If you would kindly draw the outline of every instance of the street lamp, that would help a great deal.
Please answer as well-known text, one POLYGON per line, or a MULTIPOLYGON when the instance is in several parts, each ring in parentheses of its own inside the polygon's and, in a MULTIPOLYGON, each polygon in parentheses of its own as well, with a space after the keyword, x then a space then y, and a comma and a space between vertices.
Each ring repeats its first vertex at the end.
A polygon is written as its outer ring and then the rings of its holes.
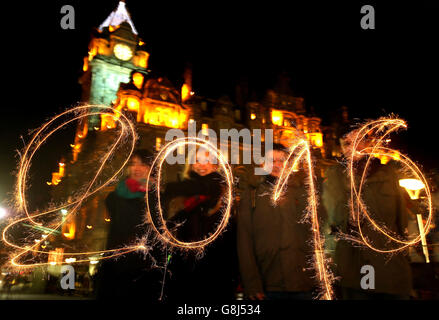
POLYGON ((419 195, 421 190, 425 188, 424 182, 423 184, 422 181, 415 179, 400 179, 399 181, 399 185, 404 188, 405 188, 411 199, 414 200, 419 199, 419 195))
POLYGON ((7 216, 7 210, 5 208, 1 207, 0 208, 0 219, 1 219, 7 216))
MULTIPOLYGON (((399 185, 405 189, 409 195, 411 200, 418 200, 421 190, 425 188, 425 186, 423 182, 417 179, 399 179, 399 185)), ((426 259, 426 263, 430 262, 427 244, 424 231, 424 227, 422 218, 422 214, 416 214, 417 218, 418 226, 421 237, 421 241, 424 255, 426 259)))

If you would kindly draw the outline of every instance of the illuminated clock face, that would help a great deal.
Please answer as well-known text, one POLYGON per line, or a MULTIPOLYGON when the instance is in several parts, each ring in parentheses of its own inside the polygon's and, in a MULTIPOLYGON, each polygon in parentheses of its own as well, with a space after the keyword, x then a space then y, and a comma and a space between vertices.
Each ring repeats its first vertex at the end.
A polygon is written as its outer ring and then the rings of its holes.
POLYGON ((133 55, 131 48, 126 45, 122 44, 116 44, 114 47, 114 53, 117 58, 121 60, 126 61, 130 60, 133 55))

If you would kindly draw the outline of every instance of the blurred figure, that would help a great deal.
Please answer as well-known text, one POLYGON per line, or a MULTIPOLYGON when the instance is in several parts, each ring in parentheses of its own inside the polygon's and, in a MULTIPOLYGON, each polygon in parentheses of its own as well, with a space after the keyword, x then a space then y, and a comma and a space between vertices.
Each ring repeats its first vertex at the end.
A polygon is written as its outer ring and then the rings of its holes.
POLYGON ((221 198, 224 188, 222 176, 217 172, 218 166, 214 162, 208 151, 200 148, 197 153, 197 158, 195 163, 191 165, 187 165, 183 174, 183 181, 168 183, 165 187, 165 192, 164 197, 169 200, 170 206, 167 216, 169 226, 174 225, 183 224, 177 228, 176 233, 179 240, 187 242, 194 241, 199 241, 205 238, 209 232, 214 231, 214 225, 218 222, 221 215, 220 208, 222 203, 221 198))
MULTIPOLYGON (((322 203, 326 208, 328 215, 328 229, 339 238, 335 243, 335 253, 333 259, 335 264, 336 276, 341 277, 340 284, 343 299, 409 299, 412 292, 412 277, 410 265, 406 250, 391 255, 377 252, 365 246, 353 243, 339 236, 343 235, 359 238, 357 222, 351 221, 349 204, 350 198, 350 182, 346 170, 340 163, 326 170, 326 179, 323 185, 322 203), (363 289, 360 283, 365 274, 360 273, 363 266, 372 266, 374 271, 374 289, 363 289)), ((407 239, 408 214, 404 198, 403 189, 399 187, 396 162, 392 161, 383 166, 378 159, 372 159, 369 164, 368 174, 362 192, 362 199, 371 217, 381 226, 395 236, 407 239)), ((375 247, 382 249, 390 249, 395 247, 387 237, 378 232, 365 217, 361 222, 363 236, 375 247)), ((356 183, 360 182, 357 174, 361 174, 366 163, 366 158, 358 158, 355 171, 356 183)), ((342 150, 347 156, 347 150, 342 140, 342 150)), ((358 148, 366 148, 368 142, 358 148)))
MULTIPOLYGON (((199 148, 196 154, 196 161, 190 161, 194 164, 187 164, 183 174, 183 181, 168 183, 165 187, 164 198, 169 208, 167 213, 168 229, 173 230, 176 238, 181 241, 188 242, 201 241, 214 233, 223 217, 223 197, 225 190, 224 178, 218 171, 218 165, 214 163, 213 155, 203 148, 199 148)), ((204 255, 200 258, 196 258, 196 252, 189 250, 183 257, 180 253, 176 253, 172 256, 169 268, 171 272, 171 277, 167 284, 168 290, 167 296, 171 300, 187 299, 201 301, 217 301, 233 299, 234 295, 236 272, 237 268, 235 264, 236 258, 234 239, 233 226, 229 225, 227 229, 215 240, 206 247, 204 255)), ((189 157, 195 157, 195 153, 189 157)))
POLYGON ((7 298, 11 293, 11 288, 15 283, 14 279, 15 281, 14 275, 10 272, 8 272, 3 279, 3 285, 2 289, 5 293, 7 298))
MULTIPOLYGON (((146 150, 137 150, 132 155, 128 167, 128 177, 119 182, 115 190, 109 194, 106 200, 106 205, 111 219, 108 234, 107 249, 115 249, 138 244, 139 239, 146 235, 149 227, 145 224, 146 206, 145 199, 146 191, 146 180, 150 170, 151 154, 146 150)), ((97 299, 140 299, 148 301, 159 299, 161 284, 161 273, 159 269, 151 269, 151 259, 138 252, 132 252, 118 257, 103 260, 97 275, 98 280, 97 299)))
POLYGON ((263 177, 261 182, 255 189, 247 188, 242 195, 237 219, 238 229, 238 240, 237 244, 240 270, 245 297, 254 300, 267 300, 312 299, 312 292, 315 286, 314 273, 307 261, 312 258, 313 248, 310 244, 312 237, 309 223, 301 223, 307 204, 307 196, 303 171, 296 172, 290 179, 284 194, 278 201, 275 206, 272 201, 273 189, 289 154, 281 144, 273 144, 273 150, 267 151, 266 158, 272 160, 272 172, 263 177))
POLYGON ((439 170, 433 170, 431 177, 431 188, 432 202, 433 208, 436 212, 435 217, 436 218, 434 222, 435 228, 431 231, 431 235, 430 237, 432 241, 433 249, 433 255, 432 260, 435 262, 439 262, 439 231, 438 227, 439 223, 439 216, 437 213, 439 209, 439 170))
POLYGON ((349 299, 349 292, 360 286, 360 271, 359 250, 358 246, 345 239, 336 237, 339 233, 351 236, 355 236, 355 227, 351 225, 349 219, 350 213, 349 209, 350 193, 350 184, 348 176, 344 166, 340 163, 336 163, 325 171, 325 178, 322 189, 321 204, 325 209, 328 215, 325 228, 327 233, 325 246, 332 254, 332 268, 335 276, 341 278, 333 284, 339 298, 349 299))

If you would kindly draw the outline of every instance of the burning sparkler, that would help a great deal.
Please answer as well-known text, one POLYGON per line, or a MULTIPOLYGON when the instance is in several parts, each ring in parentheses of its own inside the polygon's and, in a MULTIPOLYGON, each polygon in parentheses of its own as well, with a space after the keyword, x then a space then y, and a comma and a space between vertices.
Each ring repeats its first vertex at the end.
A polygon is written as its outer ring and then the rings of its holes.
MULTIPOLYGON (((101 190, 116 178, 127 163, 135 147, 135 142, 137 138, 134 126, 129 119, 125 117, 122 113, 110 107, 95 105, 88 105, 84 106, 79 106, 66 111, 56 116, 42 126, 33 136, 30 142, 25 148, 21 158, 17 179, 16 195, 17 211, 25 213, 25 217, 15 219, 8 225, 4 229, 2 234, 3 240, 6 244, 16 250, 12 255, 10 262, 14 267, 32 267, 49 264, 48 262, 34 263, 20 263, 19 259, 24 257, 27 253, 50 255, 48 251, 39 250, 40 244, 47 236, 60 231, 58 230, 70 215, 74 215, 85 199, 101 190), (89 116, 107 114, 117 112, 114 118, 120 123, 120 134, 103 157, 98 169, 83 193, 76 198, 44 212, 30 213, 26 199, 26 194, 28 175, 32 160, 38 150, 54 133, 73 122, 89 116), (43 228, 48 232, 46 236, 39 239, 35 239, 27 244, 19 244, 8 238, 8 232, 12 227, 25 222, 35 229, 43 228), (114 155, 115 150, 123 143, 129 143, 129 151, 125 160, 123 163, 108 180, 92 189, 110 158, 114 155), (56 222, 48 228, 44 227, 41 222, 37 222, 37 220, 63 209, 63 218, 61 222, 56 222), (63 121, 63 117, 69 117, 68 120, 63 121), (68 207, 69 211, 65 211, 68 207)), ((98 256, 97 260, 109 258, 130 252, 145 249, 144 245, 136 245, 123 248, 90 252, 64 252, 64 256, 98 256)), ((89 258, 79 258, 74 261, 70 259, 71 263, 91 262, 89 258)))
POLYGON ((351 201, 350 208, 353 221, 356 222, 361 239, 361 242, 371 249, 381 253, 394 253, 402 250, 410 246, 415 245, 424 239, 430 228, 433 214, 431 193, 426 179, 416 164, 405 155, 399 154, 398 158, 393 157, 395 150, 385 147, 384 144, 389 134, 407 126, 403 120, 392 118, 382 118, 367 123, 351 134, 350 156, 348 163, 348 168, 351 184, 351 201), (424 187, 426 195, 426 202, 428 209, 428 217, 425 224, 417 237, 408 241, 400 239, 393 235, 382 226, 379 225, 369 214, 366 207, 361 198, 362 191, 365 183, 367 170, 371 159, 378 156, 390 157, 401 162, 408 172, 424 187), (399 246, 395 248, 376 248, 363 234, 361 221, 363 216, 370 222, 376 231, 380 233, 399 246), (357 186, 354 171, 354 162, 360 157, 367 157, 366 163, 357 186), (364 147, 364 142, 368 142, 366 147, 364 147))
MULTIPOLYGON (((116 178, 127 163, 135 147, 136 135, 134 125, 120 112, 110 107, 89 105, 77 107, 62 113, 46 123, 35 133, 22 155, 17 179, 16 198, 18 208, 26 216, 13 220, 3 231, 3 241, 16 250, 10 262, 15 267, 31 267, 50 264, 48 262, 23 264, 18 261, 28 253, 49 255, 48 251, 39 250, 40 244, 49 234, 56 233, 68 216, 76 213, 85 199, 99 191, 116 178), (52 209, 35 213, 30 213, 26 199, 26 184, 32 159, 40 147, 51 135, 72 122, 90 116, 108 114, 115 111, 114 120, 120 124, 119 136, 106 153, 96 173, 80 196, 52 209), (129 151, 123 163, 108 180, 92 189, 103 169, 119 145, 128 141, 129 151), (7 238, 8 230, 23 222, 37 230, 45 230, 46 236, 26 244, 18 244, 7 238), (48 228, 38 221, 42 217, 63 209, 63 219, 48 228), (63 117, 74 115, 54 128, 51 127, 63 117)), ((152 163, 146 186, 150 191, 154 186, 158 200, 156 208, 150 208, 149 193, 146 193, 147 210, 145 219, 150 223, 158 238, 166 246, 181 249, 196 249, 201 250, 219 236, 228 223, 233 199, 233 176, 230 166, 223 154, 210 142, 202 139, 189 137, 173 140, 162 148, 152 163), (206 238, 198 241, 188 242, 181 241, 175 237, 167 227, 160 201, 161 192, 162 168, 166 158, 176 150, 187 145, 204 148, 218 160, 227 185, 225 193, 222 218, 215 231, 206 238), (155 183, 152 182, 155 174, 155 183)), ((353 219, 357 224, 362 243, 371 249, 383 253, 397 252, 422 240, 429 231, 432 219, 432 203, 430 191, 426 180, 419 168, 406 156, 399 154, 398 159, 424 187, 428 209, 428 217, 419 236, 410 241, 402 240, 391 234, 371 218, 360 196, 366 179, 366 172, 371 158, 379 156, 392 157, 396 151, 383 146, 389 134, 407 125, 401 119, 383 118, 367 123, 353 134, 348 165, 351 187, 351 213, 353 219), (401 246, 391 249, 374 247, 363 234, 360 221, 361 215, 365 216, 375 229, 401 246), (354 162, 359 155, 368 157, 357 187, 354 176, 354 162), (361 148, 362 142, 372 137, 372 146, 361 148)), ((313 235, 314 255, 314 267, 322 288, 322 297, 330 301, 333 297, 332 283, 333 276, 328 267, 323 247, 324 240, 320 232, 317 209, 318 205, 310 147, 306 139, 299 138, 292 146, 289 156, 282 169, 280 177, 275 187, 272 200, 277 202, 286 186, 289 176, 295 172, 301 163, 304 163, 307 171, 308 205, 306 216, 310 222, 313 235)), ((147 250, 144 243, 122 248, 92 252, 64 252, 70 263, 90 262, 90 258, 75 258, 79 256, 93 256, 94 261, 117 256, 139 250, 147 250)))
POLYGON ((202 249, 207 245, 213 241, 219 236, 226 226, 230 217, 231 207, 233 199, 233 177, 231 169, 223 154, 210 142, 202 139, 189 137, 176 139, 166 145, 162 148, 153 162, 151 168, 147 181, 147 190, 153 186, 152 182, 153 172, 156 171, 156 181, 155 185, 158 202, 157 208, 151 208, 148 193, 146 197, 148 215, 147 220, 150 221, 153 228, 164 243, 169 244, 173 247, 188 249, 202 249), (203 148, 219 160, 219 165, 223 172, 227 186, 227 190, 225 193, 226 199, 226 203, 222 219, 215 231, 208 237, 200 241, 188 242, 184 242, 177 239, 167 227, 160 201, 160 188, 162 173, 162 167, 167 157, 177 149, 186 145, 194 146, 203 148), (158 216, 156 220, 156 215, 158 216))
POLYGON ((313 236, 314 254, 314 266, 322 287, 322 296, 327 300, 332 300, 333 294, 332 286, 333 278, 324 255, 324 241, 320 233, 320 229, 317 210, 318 204, 316 193, 310 147, 307 141, 303 139, 298 139, 298 141, 291 146, 289 155, 283 166, 281 174, 275 187, 272 199, 275 203, 279 199, 285 187, 289 177, 295 170, 301 162, 305 162, 308 173, 308 200, 307 217, 311 222, 311 227, 313 236))

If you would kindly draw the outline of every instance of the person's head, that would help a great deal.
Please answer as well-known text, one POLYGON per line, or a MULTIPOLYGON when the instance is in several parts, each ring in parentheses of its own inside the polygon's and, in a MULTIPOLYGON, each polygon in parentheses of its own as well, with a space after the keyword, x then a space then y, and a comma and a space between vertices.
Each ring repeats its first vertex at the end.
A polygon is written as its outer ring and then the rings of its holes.
POLYGON ((128 166, 128 177, 135 180, 139 181, 143 179, 146 179, 149 173, 150 169, 150 163, 152 155, 148 150, 144 149, 139 149, 134 151, 130 159, 128 166))
MULTIPOLYGON (((352 143, 353 137, 357 134, 357 130, 352 130, 354 131, 348 131, 339 139, 342 152, 345 157, 350 157, 352 152, 352 143)), ((358 144, 356 150, 358 152, 370 147, 373 145, 373 137, 369 135, 368 135, 362 139, 358 144)), ((356 153, 358 154, 354 154, 354 158, 358 158, 360 154, 356 153)))
POLYGON ((429 178, 429 184, 431 187, 431 191, 433 192, 437 192, 435 191, 439 190, 439 171, 438 169, 434 169, 430 171, 429 178))
POLYGON ((284 164, 287 159, 288 155, 288 151, 287 150, 282 144, 274 143, 273 148, 267 151, 265 158, 266 158, 266 162, 264 163, 264 167, 267 172, 273 176, 277 178, 280 177, 284 164), (271 173, 270 172, 270 163, 272 164, 271 173))
POLYGON ((188 160, 190 161, 186 166, 184 174, 184 177, 187 178, 189 177, 189 172, 192 171, 196 173, 201 176, 205 176, 216 171, 217 171, 218 167, 217 162, 214 161, 215 159, 213 154, 206 149, 201 147, 197 149, 196 154, 190 155, 188 160))
POLYGON ((201 176, 205 176, 211 173, 216 171, 218 167, 214 160, 214 158, 212 154, 207 150, 203 148, 199 148, 201 149, 198 149, 195 161, 196 162, 192 164, 192 171, 196 172, 197 174, 201 176))

